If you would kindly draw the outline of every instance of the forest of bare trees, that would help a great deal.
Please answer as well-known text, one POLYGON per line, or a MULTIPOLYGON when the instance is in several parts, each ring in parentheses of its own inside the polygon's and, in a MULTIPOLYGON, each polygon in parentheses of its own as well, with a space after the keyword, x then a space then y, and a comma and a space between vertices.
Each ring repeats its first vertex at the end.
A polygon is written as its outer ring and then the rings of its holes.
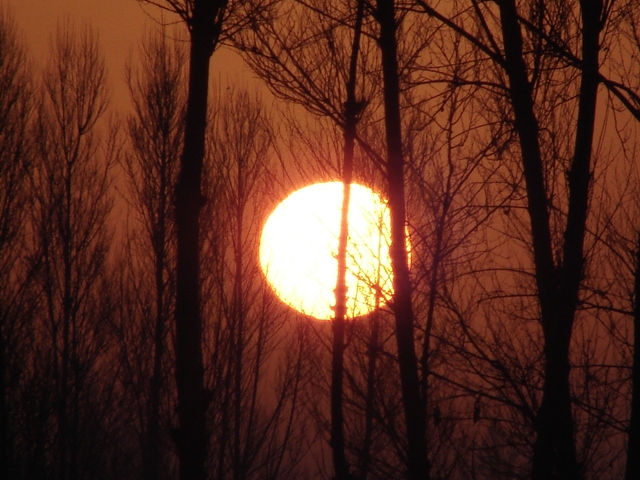
POLYGON ((248 0, 138 0, 155 20, 124 66, 128 97, 115 103, 99 35, 90 25, 60 18, 42 64, 33 60, 9 7, 0 2, 0 477, 14 479, 255 479, 418 480, 513 479, 640 479, 640 5, 634 0, 248 0), (343 181, 344 192, 333 320, 319 322, 281 303, 261 272, 258 255, 261 230, 269 214, 286 195, 310 183, 343 181), (389 245, 394 294, 369 315, 349 318, 345 280, 350 182, 368 186, 385 198, 391 214, 389 245), (241 56, 251 76, 235 82, 209 74, 221 48, 241 56))

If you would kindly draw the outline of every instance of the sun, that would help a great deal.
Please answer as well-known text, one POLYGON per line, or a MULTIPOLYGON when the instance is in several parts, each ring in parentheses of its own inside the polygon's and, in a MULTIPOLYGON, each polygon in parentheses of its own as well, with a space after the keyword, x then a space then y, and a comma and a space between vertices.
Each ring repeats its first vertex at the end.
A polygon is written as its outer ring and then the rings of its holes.
MULTIPOLYGON (((282 301, 299 312, 317 319, 326 320, 333 318, 335 301, 335 290, 337 275, 337 257, 343 189, 343 182, 330 182, 310 185, 294 192, 279 204, 268 218, 263 229, 260 244, 260 261, 261 267, 271 287, 282 301)), ((390 234, 390 212, 383 199, 369 188, 358 184, 351 184, 349 212, 349 238, 347 248, 347 315, 352 318, 365 315, 390 298, 392 294, 391 260, 389 256, 390 234)))

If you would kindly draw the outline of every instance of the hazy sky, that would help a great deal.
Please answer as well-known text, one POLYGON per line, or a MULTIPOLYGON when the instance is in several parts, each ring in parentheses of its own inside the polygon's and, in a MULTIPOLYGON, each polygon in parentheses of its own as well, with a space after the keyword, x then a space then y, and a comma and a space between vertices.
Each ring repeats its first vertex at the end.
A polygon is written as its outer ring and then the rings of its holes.
MULTIPOLYGON (((45 61, 50 37, 54 33, 58 22, 68 17, 79 27, 88 22, 98 31, 102 48, 107 60, 110 82, 114 96, 114 103, 122 106, 122 95, 126 98, 128 94, 124 84, 124 63, 136 50, 142 38, 143 33, 154 27, 154 22, 149 15, 158 15, 158 8, 151 6, 142 7, 137 0, 0 0, 0 4, 8 4, 25 39, 33 59, 37 62, 45 61)), ((212 73, 216 79, 221 73, 223 77, 242 75, 245 79, 249 74, 242 66, 237 56, 227 51, 216 51, 212 65, 212 73)))
POLYGON ((69 16, 78 26, 89 23, 98 30, 103 51, 108 59, 110 72, 117 64, 123 64, 132 47, 137 45, 146 24, 150 23, 147 16, 136 0, 0 0, 9 4, 21 31, 25 36, 33 56, 39 61, 48 50, 48 40, 55 31, 58 22, 69 16))

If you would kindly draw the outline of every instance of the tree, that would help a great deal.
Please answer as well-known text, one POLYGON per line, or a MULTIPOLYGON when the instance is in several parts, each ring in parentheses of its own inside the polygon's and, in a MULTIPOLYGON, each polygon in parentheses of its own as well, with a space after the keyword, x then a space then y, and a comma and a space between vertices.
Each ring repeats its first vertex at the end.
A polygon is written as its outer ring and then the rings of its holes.
POLYGON ((202 355, 201 287, 200 282, 200 212, 206 200, 201 191, 201 184, 206 132, 210 57, 216 48, 227 13, 227 0, 167 0, 163 7, 179 15, 188 28, 190 39, 188 89, 183 148, 175 191, 175 211, 177 246, 175 324, 176 330, 175 347, 179 426, 174 430, 180 461, 180 478, 198 480, 206 478, 205 467, 208 445, 208 434, 206 430, 206 412, 210 399, 204 387, 204 369, 202 355))
POLYGON ((107 319, 111 310, 106 260, 111 240, 106 228, 111 205, 109 194, 111 161, 108 152, 100 152, 98 141, 98 123, 106 107, 106 73, 95 35, 88 26, 79 34, 75 34, 71 23, 64 23, 58 30, 51 47, 51 56, 43 75, 43 94, 38 105, 39 115, 36 129, 37 152, 31 186, 31 221, 34 243, 34 258, 41 256, 42 266, 38 273, 37 284, 42 296, 42 312, 36 324, 42 357, 38 358, 39 368, 50 377, 51 385, 40 385, 45 390, 51 389, 52 429, 41 441, 51 456, 50 472, 55 470, 59 479, 76 478, 88 469, 97 475, 101 467, 95 453, 103 447, 95 431, 87 433, 88 428, 98 429, 103 418, 96 416, 103 394, 111 388, 105 379, 110 372, 98 368, 100 357, 105 354, 107 319))
POLYGON ((269 287, 263 280, 258 260, 260 226, 273 200, 273 191, 277 183, 277 169, 272 159, 274 144, 273 119, 259 95, 230 84, 216 91, 210 118, 203 190, 209 200, 203 210, 202 245, 204 345, 206 384, 217 401, 210 406, 208 415, 213 447, 209 455, 208 465, 215 478, 294 478, 299 474, 298 463, 302 445, 304 411, 298 407, 305 359, 282 353, 281 345, 294 341, 292 347, 297 350, 290 317, 278 303, 269 287), (292 360, 291 366, 283 363, 292 360))
POLYGON ((440 13, 424 2, 418 2, 427 13, 464 36, 474 48, 481 50, 505 76, 504 85, 520 146, 521 164, 526 190, 526 207, 530 222, 530 238, 537 296, 543 335, 544 373, 542 402, 535 418, 536 441, 533 450, 533 478, 580 478, 582 474, 576 460, 569 377, 571 367, 569 357, 571 339, 585 266, 584 244, 587 226, 591 180, 593 172, 592 149, 599 78, 600 35, 610 14, 613 2, 585 1, 570 4, 556 12, 554 2, 540 2, 525 16, 514 1, 499 2, 497 11, 475 3, 469 14, 479 29, 477 34, 466 25, 453 19, 453 15, 440 13), (543 111, 556 109, 551 95, 545 90, 554 76, 560 72, 552 57, 557 45, 571 52, 571 68, 578 68, 574 81, 579 83, 575 96, 576 108, 572 156, 566 167, 567 187, 561 200, 551 188, 557 178, 552 177, 545 156, 547 139, 543 133, 543 111), (580 19, 581 29, 577 30, 565 20, 570 13, 580 19), (564 208, 565 217, 558 226, 552 210, 559 207, 564 208))
POLYGON ((33 109, 32 86, 26 52, 18 40, 16 28, 11 12, 4 7, 0 7, 0 470, 11 476, 18 476, 18 454, 20 395, 23 379, 21 375, 30 354, 25 326, 30 316, 27 305, 28 281, 32 273, 24 267, 25 245, 26 189, 31 168, 31 145, 28 134, 33 109))
POLYGON ((140 49, 141 60, 139 69, 128 64, 127 78, 134 111, 127 122, 131 146, 121 163, 128 176, 129 201, 137 217, 131 233, 128 256, 132 276, 123 280, 137 287, 133 298, 139 303, 135 308, 135 318, 124 318, 119 330, 124 357, 143 357, 151 359, 151 365, 144 361, 126 360, 125 365, 143 365, 143 371, 130 371, 131 393, 142 395, 136 400, 146 405, 143 417, 138 419, 142 442, 144 479, 159 479, 166 454, 162 448, 162 424, 163 406, 168 392, 167 377, 167 366, 170 332, 169 318, 173 312, 174 300, 175 271, 172 266, 175 260, 175 233, 173 227, 172 191, 176 180, 184 125, 184 75, 182 65, 185 56, 178 43, 171 44, 166 31, 162 30, 150 35, 140 49), (145 379, 142 385, 137 385, 138 379, 145 379), (146 279, 150 277, 153 281, 149 284, 146 279))
POLYGON ((342 178, 343 190, 337 258, 337 276, 335 292, 334 317, 332 321, 333 339, 332 349, 331 416, 331 443, 336 480, 346 480, 351 478, 350 470, 345 453, 343 403, 344 349, 345 324, 347 311, 347 287, 346 283, 347 265, 347 249, 349 234, 349 215, 350 193, 353 174, 353 159, 357 124, 362 107, 356 98, 357 69, 364 12, 364 0, 359 0, 357 4, 353 40, 349 64, 349 74, 345 88, 346 94, 344 113, 345 122, 344 135, 344 153, 342 178))
POLYGON ((380 26, 380 36, 379 41, 382 59, 384 90, 385 124, 387 156, 386 161, 386 172, 388 184, 389 206, 391 214, 391 239, 390 254, 392 263, 394 294, 392 300, 392 307, 396 322, 396 334, 402 391, 408 446, 408 463, 409 477, 413 480, 430 478, 426 439, 426 418, 425 405, 421 397, 417 355, 415 351, 414 326, 414 316, 411 296, 412 290, 406 245, 405 166, 401 128, 399 72, 396 31, 396 12, 393 0, 378 0, 377 5, 376 18, 380 26))
MULTIPOLYGON (((342 130, 347 124, 343 109, 345 94, 341 81, 348 78, 349 52, 344 39, 352 36, 353 14, 348 4, 333 2, 330 7, 325 3, 301 4, 292 1, 270 15, 265 15, 265 21, 240 36, 237 45, 243 50, 250 65, 265 80, 276 96, 300 104, 313 114, 331 119, 342 130)), ((416 88, 425 69, 419 62, 433 38, 430 26, 420 23, 420 19, 403 10, 399 15, 398 26, 387 25, 386 35, 402 45, 397 53, 395 71, 401 72, 397 113, 394 120, 383 114, 383 93, 380 88, 382 66, 376 41, 382 33, 379 24, 389 13, 365 17, 363 36, 362 77, 358 85, 361 95, 363 126, 356 137, 360 147, 386 177, 382 184, 388 182, 390 166, 388 156, 381 153, 386 147, 380 140, 383 135, 377 126, 388 120, 397 137, 397 125, 407 126, 411 133, 402 142, 402 149, 421 151, 412 157, 408 175, 404 173, 405 161, 400 159, 402 174, 397 176, 393 188, 381 188, 392 193, 397 205, 406 201, 398 202, 399 178, 404 182, 416 182, 423 190, 423 198, 429 196, 424 192, 433 187, 432 177, 440 175, 436 168, 425 168, 433 153, 419 147, 415 138, 422 138, 418 132, 427 129, 440 108, 445 109, 449 100, 461 89, 460 85, 438 93, 438 104, 431 108, 425 108, 424 92, 416 88), (422 35, 412 35, 413 30, 420 31, 422 35)), ((427 378, 429 374, 430 341, 437 291, 438 275, 444 275, 438 263, 451 256, 489 215, 479 214, 468 232, 453 240, 443 226, 438 227, 440 236, 452 244, 437 243, 439 251, 428 288, 420 288, 420 293, 431 297, 430 313, 422 312, 412 320, 404 321, 405 339, 387 354, 409 357, 400 361, 408 390, 404 392, 404 399, 413 398, 410 405, 425 413, 424 429, 414 415, 407 415, 403 426, 413 431, 410 449, 412 461, 417 469, 428 455, 426 442, 427 378), (418 365, 414 333, 415 325, 419 325, 423 352, 418 365), (414 320, 429 317, 425 326, 414 320)), ((412 231, 420 242, 418 251, 431 253, 425 245, 431 234, 428 230, 432 225, 424 225, 424 230, 413 229, 414 221, 426 210, 442 208, 441 219, 446 222, 452 202, 466 187, 450 183, 446 194, 433 203, 414 204, 410 208, 417 217, 411 219, 412 231)), ((471 164, 468 170, 451 167, 451 179, 459 175, 463 183, 474 176, 481 157, 497 150, 497 141, 487 141, 477 155, 470 154, 471 164)), ((424 282, 426 275, 417 269, 413 280, 405 285, 409 288, 411 301, 417 301, 413 282, 424 282)), ((388 430, 394 441, 398 440, 398 426, 389 421, 388 430)), ((348 372, 355 394, 359 392, 355 372, 348 372)), ((453 123, 465 124, 456 115, 444 128, 455 128, 453 123)), ((323 155, 316 155, 323 166, 331 154, 323 150, 323 155)), ((371 339, 373 348, 377 351, 376 343, 373 328, 371 339)), ((372 353, 370 366, 375 366, 376 355, 372 353)), ((366 10, 376 12, 374 7, 367 3, 366 10)), ((461 60, 457 67, 460 72, 465 70, 461 60)), ((368 447, 359 451, 367 458, 368 447)), ((464 211, 469 213, 479 207, 473 206, 464 211)), ((444 55, 456 56, 448 49, 444 55)), ((421 266, 427 264, 413 258, 421 266)), ((495 211, 496 205, 487 210, 495 211)))
POLYGON ((536 418, 537 433, 533 461, 533 478, 580 478, 576 457, 569 387, 569 347, 584 265, 584 252, 583 248, 587 217, 591 171, 591 159, 598 81, 599 33, 602 27, 603 4, 597 1, 581 1, 582 29, 582 67, 574 155, 568 174, 568 207, 563 246, 562 263, 558 266, 554 260, 544 176, 538 135, 539 127, 533 107, 533 94, 523 56, 522 41, 515 2, 503 2, 500 6, 500 15, 505 52, 505 70, 509 80, 509 93, 515 117, 515 127, 520 140, 523 170, 526 183, 537 287, 544 337, 545 372, 542 402, 536 418))
MULTIPOLYGON (((634 197, 631 203, 631 214, 624 215, 619 227, 622 232, 615 230, 614 235, 618 242, 605 242, 613 250, 615 262, 623 265, 615 270, 617 274, 620 270, 623 278, 630 278, 626 282, 627 288, 624 297, 630 301, 621 308, 632 320, 633 332, 632 336, 631 387, 629 419, 626 432, 628 436, 625 477, 628 480, 640 476, 640 231, 637 220, 633 214, 638 208, 637 201, 634 197), (632 233, 624 231, 631 225, 632 233)), ((640 65, 637 58, 640 53, 640 13, 634 4, 630 2, 619 9, 624 20, 621 25, 620 45, 624 45, 616 56, 617 68, 613 73, 617 78, 603 80, 614 99, 619 101, 627 112, 634 116, 636 121, 640 121, 640 98, 638 94, 640 86, 637 80, 637 72, 640 65)), ((637 188, 640 183, 638 180, 636 170, 632 168, 634 175, 630 175, 634 184, 631 188, 637 188)), ((635 166, 634 158, 630 158, 625 155, 625 162, 635 166)))
MULTIPOLYGON (((406 242, 399 237, 405 237, 404 160, 402 156, 403 140, 400 131, 400 96, 398 56, 396 49, 396 33, 402 29, 391 21, 385 24, 387 18, 394 17, 393 6, 380 4, 377 8, 367 4, 366 9, 375 13, 365 21, 363 56, 363 79, 359 86, 362 96, 359 102, 366 123, 362 133, 356 137, 361 147, 392 182, 387 189, 392 207, 398 214, 395 225, 396 264, 395 280, 401 282, 403 286, 396 285, 396 293, 402 301, 394 299, 392 303, 398 314, 397 338, 402 339, 392 353, 398 354, 403 385, 402 396, 409 411, 406 416, 404 428, 408 431, 408 468, 414 475, 427 476, 426 413, 426 388, 422 388, 415 349, 414 322, 411 306, 412 289, 405 252, 403 262, 399 249, 405 250, 406 242), (381 69, 390 79, 391 85, 395 74, 396 106, 391 105, 382 118, 383 93, 379 89, 381 69), (385 147, 378 139, 381 131, 370 126, 384 121, 389 128, 386 149, 392 141, 396 164, 389 160, 389 150, 386 156, 379 153, 385 147), (376 39, 383 48, 382 62, 378 60, 374 45, 376 39)), ((345 96, 341 80, 349 78, 349 52, 344 39, 350 36, 354 24, 352 11, 347 4, 337 2, 329 8, 324 4, 299 4, 293 1, 270 15, 265 15, 265 21, 240 36, 236 43, 246 54, 246 58, 254 70, 265 80, 276 96, 302 105, 313 114, 330 118, 341 128, 348 129, 348 121, 342 108, 345 96), (296 14, 299 21, 288 21, 296 14), (278 23, 272 19, 283 20, 278 23)), ((403 43, 402 57, 407 63, 402 64, 404 94, 416 61, 430 36, 426 33, 413 42, 403 43)), ((334 378, 340 375, 334 370, 334 378)))

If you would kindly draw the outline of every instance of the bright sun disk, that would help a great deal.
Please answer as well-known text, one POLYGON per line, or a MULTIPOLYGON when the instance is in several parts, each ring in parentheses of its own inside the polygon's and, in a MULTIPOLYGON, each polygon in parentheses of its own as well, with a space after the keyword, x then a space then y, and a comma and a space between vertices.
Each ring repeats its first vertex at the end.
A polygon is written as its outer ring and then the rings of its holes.
MULTIPOLYGON (((343 190, 343 182, 329 182, 310 185, 294 192, 279 204, 269 217, 263 229, 260 244, 260 263, 267 279, 275 292, 283 302, 301 313, 323 320, 332 319, 334 314, 338 243, 343 190)), ((372 189, 352 183, 349 211, 349 237, 347 249, 347 316, 354 317, 365 315, 376 308, 376 291, 381 293, 380 304, 392 295, 391 261, 389 255, 390 233, 390 212, 384 201, 372 189)))

